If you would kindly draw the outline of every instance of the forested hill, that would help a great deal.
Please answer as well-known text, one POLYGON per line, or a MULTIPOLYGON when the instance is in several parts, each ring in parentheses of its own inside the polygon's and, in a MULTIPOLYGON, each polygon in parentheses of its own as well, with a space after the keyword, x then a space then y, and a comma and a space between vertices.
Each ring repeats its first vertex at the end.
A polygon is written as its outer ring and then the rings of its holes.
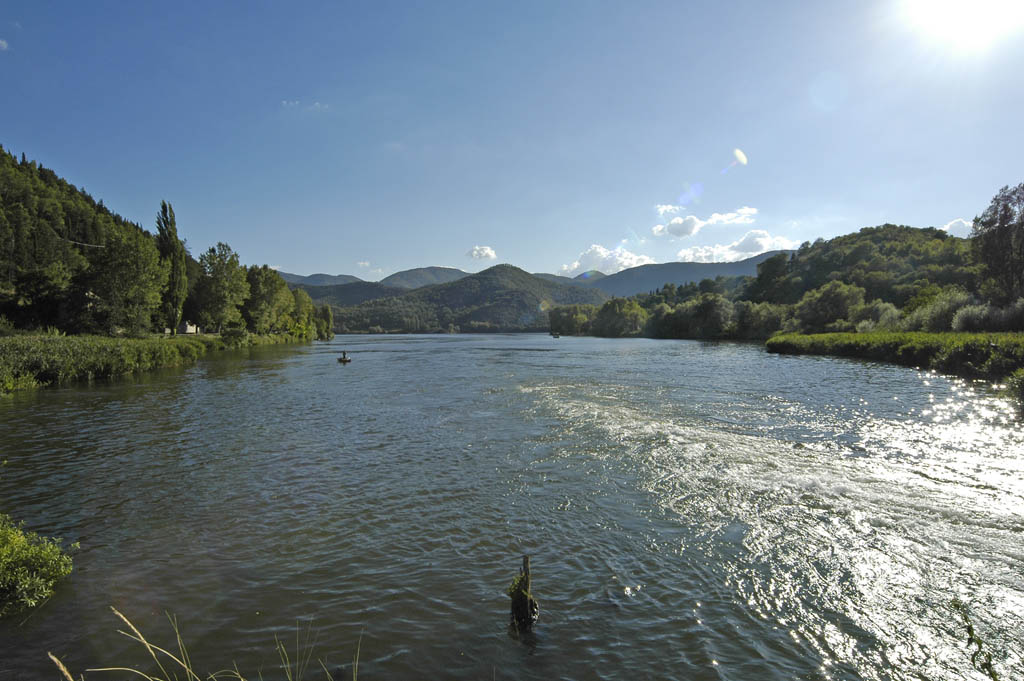
POLYGON ((453 268, 432 266, 434 267, 423 267, 397 272, 383 279, 379 283, 385 286, 409 290, 439 284, 447 283, 461 279, 469 275, 469 273, 453 268))
POLYGON ((597 290, 545 281, 511 265, 497 265, 481 272, 444 284, 421 288, 397 297, 374 300, 352 307, 335 309, 335 329, 342 332, 376 331, 401 332, 474 331, 528 331, 545 330, 548 326, 547 310, 554 305, 587 304, 601 304, 608 296, 597 290))
POLYGON ((154 234, 125 219, 37 162, 19 159, 0 147, 0 335, 29 332, 102 334, 142 336, 190 322, 210 331, 231 331, 237 340, 247 331, 263 335, 287 335, 295 339, 329 338, 331 323, 328 306, 315 309, 307 293, 289 290, 285 281, 268 266, 242 266, 236 253, 224 242, 193 258, 178 235, 172 205, 161 201, 154 234))
POLYGON ((284 281, 293 286, 299 285, 304 286, 312 286, 316 287, 340 285, 364 281, 359 278, 354 276, 345 274, 333 275, 319 273, 306 276, 278 271, 278 273, 284 281))
POLYGON ((389 286, 376 282, 357 281, 357 282, 326 286, 300 284, 295 288, 299 288, 307 292, 313 301, 318 304, 327 304, 337 307, 353 306, 368 301, 381 298, 398 296, 407 293, 406 289, 389 286))
POLYGON ((669 283, 677 285, 696 283, 704 279, 714 279, 719 276, 756 276, 758 264, 783 251, 771 251, 740 261, 711 263, 679 262, 643 265, 627 269, 611 275, 590 280, 588 284, 613 296, 630 296, 656 290, 669 283))
MULTIPOLYGON (((58 327, 63 329, 86 330, 123 322, 111 303, 86 306, 85 291, 100 297, 99 303, 108 303, 105 293, 114 294, 133 283, 125 280, 124 261, 139 249, 139 261, 135 270, 146 279, 158 256, 156 247, 148 248, 153 238, 138 225, 112 212, 89 194, 57 176, 55 172, 22 155, 20 160, 0 147, 0 309, 10 322, 22 327, 58 327)), ((120 297, 131 295, 127 290, 120 297)))

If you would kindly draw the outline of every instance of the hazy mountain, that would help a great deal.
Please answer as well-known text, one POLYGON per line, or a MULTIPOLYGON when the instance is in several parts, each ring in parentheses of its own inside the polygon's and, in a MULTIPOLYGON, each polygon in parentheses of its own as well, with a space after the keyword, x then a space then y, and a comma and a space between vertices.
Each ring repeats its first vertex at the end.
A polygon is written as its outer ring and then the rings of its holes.
POLYGON ((344 284, 363 281, 363 280, 355 276, 342 274, 336 275, 331 275, 319 273, 306 276, 293 274, 281 271, 277 273, 288 283, 294 285, 323 286, 327 286, 344 284))
POLYGON ((356 281, 351 283, 327 286, 312 286, 304 284, 293 285, 293 288, 300 288, 306 291, 317 305, 328 304, 338 307, 343 307, 357 305, 363 302, 380 298, 400 295, 407 293, 405 289, 385 285, 375 282, 356 281))
POLYGON ((405 289, 414 289, 426 286, 447 283, 466 277, 469 273, 453 268, 441 267, 423 267, 397 272, 381 280, 380 284, 390 287, 405 289))
POLYGON ((548 306, 581 303, 601 304, 608 296, 602 292, 586 287, 560 284, 536 277, 512 265, 499 265, 448 283, 420 288, 398 296, 369 301, 353 307, 335 309, 335 327, 339 332, 378 329, 389 331, 426 332, 450 330, 457 327, 462 331, 521 331, 546 329, 548 322, 545 310, 548 306))
POLYGON ((588 285, 614 296, 626 297, 659 289, 666 283, 683 284, 699 281, 706 278, 713 279, 718 276, 757 276, 757 265, 782 251, 771 251, 741 261, 720 263, 679 262, 658 264, 649 264, 627 269, 614 274, 599 278, 588 285))
POLYGON ((578 285, 580 282, 568 277, 546 273, 532 273, 532 276, 540 278, 550 282, 568 285, 578 285))
POLYGON ((553 282, 570 285, 585 286, 589 286, 598 280, 607 276, 602 272, 595 270, 590 270, 574 277, 570 277, 545 273, 534 273, 534 276, 553 282))

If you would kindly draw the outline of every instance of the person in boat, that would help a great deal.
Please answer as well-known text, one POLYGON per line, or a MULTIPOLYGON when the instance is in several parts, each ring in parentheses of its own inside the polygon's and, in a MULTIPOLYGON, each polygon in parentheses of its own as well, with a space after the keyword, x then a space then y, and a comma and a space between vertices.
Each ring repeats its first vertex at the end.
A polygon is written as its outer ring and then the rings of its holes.
POLYGON ((342 360, 344 360, 348 359, 347 356, 347 351, 342 350, 342 360))

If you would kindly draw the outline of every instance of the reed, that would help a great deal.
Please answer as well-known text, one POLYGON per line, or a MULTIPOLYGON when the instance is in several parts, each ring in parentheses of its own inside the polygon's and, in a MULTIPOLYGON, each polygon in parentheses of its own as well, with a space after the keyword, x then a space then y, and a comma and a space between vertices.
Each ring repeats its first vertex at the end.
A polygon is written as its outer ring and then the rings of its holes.
MULTIPOLYGON (((149 681, 216 681, 220 679, 238 681, 263 680, 263 674, 260 670, 255 677, 246 677, 235 662, 230 667, 201 675, 196 669, 183 638, 176 617, 168 613, 168 619, 174 633, 176 652, 150 642, 128 618, 112 606, 111 611, 127 626, 127 631, 119 629, 118 633, 140 644, 152 662, 153 669, 146 671, 134 667, 120 666, 86 669, 90 673, 122 673, 140 677, 149 681)), ((301 681, 305 679, 310 668, 317 639, 310 621, 303 635, 301 627, 296 626, 295 651, 290 655, 287 646, 275 635, 275 647, 286 681, 301 681)), ((54 662, 64 681, 75 681, 74 677, 60 659, 49 651, 47 656, 54 662)), ((361 635, 353 658, 352 679, 356 681, 361 643, 361 635)), ((317 659, 327 680, 335 681, 323 659, 317 659)))
POLYGON ((0 337, 0 395, 17 390, 72 382, 114 378, 161 368, 172 368, 191 364, 208 353, 234 347, 295 342, 295 338, 283 334, 264 336, 248 334, 239 337, 199 336, 156 337, 140 339, 93 336, 19 335, 0 337))
POLYGON ((766 349, 771 353, 829 355, 861 358, 923 368, 970 378, 983 378, 999 382, 1024 366, 1024 333, 937 333, 915 332, 871 332, 867 333, 787 334, 776 336, 766 341, 766 349))

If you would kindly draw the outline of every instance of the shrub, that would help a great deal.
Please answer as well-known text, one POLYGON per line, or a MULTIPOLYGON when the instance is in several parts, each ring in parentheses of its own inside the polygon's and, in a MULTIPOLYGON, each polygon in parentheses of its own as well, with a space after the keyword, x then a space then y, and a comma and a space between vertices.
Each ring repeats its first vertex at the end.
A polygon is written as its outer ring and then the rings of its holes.
POLYGON ((972 302, 971 297, 967 292, 957 288, 951 288, 936 296, 930 302, 919 307, 905 317, 900 325, 902 330, 909 331, 943 332, 951 330, 954 317, 959 310, 972 302))
POLYGON ((1018 403, 1021 408, 1024 408, 1024 367, 1011 374, 1007 381, 1007 389, 1010 394, 1018 403))
POLYGON ((807 292, 796 305, 793 311, 794 317, 798 320, 803 331, 812 333, 822 331, 831 323, 841 320, 847 319, 851 310, 863 305, 865 289, 837 281, 832 281, 818 288, 807 292))
POLYGON ((952 327, 954 331, 1024 331, 1024 297, 1003 308, 987 305, 969 305, 958 310, 952 321, 952 327))
POLYGON ((16 613, 40 604, 53 595, 55 583, 70 573, 72 569, 72 558, 61 550, 59 540, 41 537, 34 533, 24 531, 7 516, 0 513, 0 617, 16 613))

